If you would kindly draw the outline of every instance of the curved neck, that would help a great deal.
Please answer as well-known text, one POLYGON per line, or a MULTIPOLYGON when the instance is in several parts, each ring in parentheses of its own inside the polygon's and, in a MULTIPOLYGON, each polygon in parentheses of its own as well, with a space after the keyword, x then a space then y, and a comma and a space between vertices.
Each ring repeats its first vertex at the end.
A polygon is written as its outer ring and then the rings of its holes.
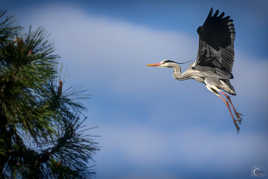
POLYGON ((188 79, 183 72, 182 74, 181 72, 181 68, 179 64, 175 64, 172 66, 173 70, 173 74, 175 79, 179 80, 183 80, 188 79))

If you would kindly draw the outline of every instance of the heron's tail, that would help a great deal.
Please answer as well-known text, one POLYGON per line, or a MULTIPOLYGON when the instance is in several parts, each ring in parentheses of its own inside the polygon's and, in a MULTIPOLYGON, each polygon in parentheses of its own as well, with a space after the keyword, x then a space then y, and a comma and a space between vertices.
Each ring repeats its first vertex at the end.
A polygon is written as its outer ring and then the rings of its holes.
POLYGON ((222 89, 230 94, 235 96, 236 94, 236 92, 234 88, 230 82, 229 80, 225 79, 221 80, 220 80, 222 84, 222 89))

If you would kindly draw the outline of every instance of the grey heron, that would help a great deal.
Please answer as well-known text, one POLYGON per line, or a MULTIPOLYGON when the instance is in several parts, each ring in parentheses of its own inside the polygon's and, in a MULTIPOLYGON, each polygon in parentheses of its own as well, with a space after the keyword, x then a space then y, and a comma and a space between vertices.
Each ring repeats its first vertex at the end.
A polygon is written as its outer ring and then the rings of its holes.
POLYGON ((170 60, 165 59, 158 63, 150 64, 146 66, 155 67, 164 67, 173 69, 173 74, 174 78, 178 80, 182 80, 193 79, 204 84, 206 88, 220 98, 224 102, 228 109, 230 113, 237 131, 241 130, 240 129, 239 124, 241 124, 241 114, 237 112, 232 102, 230 97, 227 93, 232 95, 236 95, 235 88, 230 84, 230 79, 233 79, 232 69, 234 60, 234 50, 235 30, 234 26, 233 21, 229 16, 225 16, 224 12, 220 13, 217 9, 214 14, 212 7, 203 25, 198 27, 197 32, 199 36, 199 45, 198 54, 196 59, 183 73, 181 70, 180 63, 170 60), (231 106, 233 110, 232 113, 231 106), (235 117, 233 114, 234 111, 235 117))

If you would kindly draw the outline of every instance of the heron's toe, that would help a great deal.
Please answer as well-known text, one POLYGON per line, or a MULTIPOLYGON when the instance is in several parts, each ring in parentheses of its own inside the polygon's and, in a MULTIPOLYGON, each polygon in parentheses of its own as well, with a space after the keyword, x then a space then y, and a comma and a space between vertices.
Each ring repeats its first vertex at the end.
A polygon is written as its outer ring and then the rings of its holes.
POLYGON ((237 120, 239 123, 240 125, 242 121, 242 117, 240 116, 244 116, 240 113, 236 112, 235 115, 236 113, 237 120))

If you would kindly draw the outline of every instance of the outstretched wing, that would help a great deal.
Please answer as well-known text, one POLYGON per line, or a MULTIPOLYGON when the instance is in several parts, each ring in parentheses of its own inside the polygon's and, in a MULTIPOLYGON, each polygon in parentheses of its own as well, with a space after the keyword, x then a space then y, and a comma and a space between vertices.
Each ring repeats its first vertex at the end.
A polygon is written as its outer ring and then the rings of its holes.
POLYGON ((213 9, 211 8, 209 13, 203 25, 198 27, 197 31, 199 35, 199 46, 197 59, 194 63, 192 67, 196 68, 201 67, 208 67, 215 68, 225 73, 230 74, 232 79, 232 68, 234 60, 234 47, 235 31, 233 21, 229 16, 224 17, 224 11, 219 16, 219 10, 216 10, 213 15, 213 9))

